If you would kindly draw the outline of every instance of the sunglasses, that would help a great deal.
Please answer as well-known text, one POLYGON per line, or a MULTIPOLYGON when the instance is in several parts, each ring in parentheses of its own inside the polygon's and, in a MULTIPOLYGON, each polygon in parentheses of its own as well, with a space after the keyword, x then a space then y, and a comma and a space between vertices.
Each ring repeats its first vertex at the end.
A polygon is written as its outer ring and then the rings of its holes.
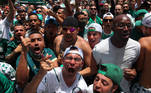
POLYGON ((40 13, 43 11, 36 11, 40 13))
POLYGON ((61 12, 57 12, 59 14, 63 14, 61 12))
POLYGON ((92 10, 96 10, 96 8, 89 8, 92 10))
POLYGON ((36 19, 31 19, 28 21, 32 22, 32 21, 36 22, 38 20, 36 19))
POLYGON ((109 22, 107 21, 111 22, 114 20, 112 19, 103 19, 104 22, 109 22))
POLYGON ((70 30, 68 31, 73 32, 77 29, 73 28, 63 28, 64 31, 70 30))

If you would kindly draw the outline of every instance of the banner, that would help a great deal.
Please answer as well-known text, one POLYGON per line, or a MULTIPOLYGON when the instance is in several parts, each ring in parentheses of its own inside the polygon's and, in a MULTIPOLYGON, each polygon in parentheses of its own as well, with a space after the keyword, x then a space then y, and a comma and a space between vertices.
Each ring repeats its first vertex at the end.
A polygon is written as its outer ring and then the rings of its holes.
POLYGON ((34 4, 39 5, 44 5, 45 3, 45 1, 41 0, 18 0, 17 2, 20 4, 33 4, 36 5, 34 4))

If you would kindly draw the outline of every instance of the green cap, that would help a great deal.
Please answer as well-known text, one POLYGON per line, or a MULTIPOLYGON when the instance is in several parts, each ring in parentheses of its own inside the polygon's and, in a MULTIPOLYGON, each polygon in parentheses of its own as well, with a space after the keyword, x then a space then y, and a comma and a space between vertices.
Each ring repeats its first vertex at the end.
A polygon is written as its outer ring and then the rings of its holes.
POLYGON ((42 21, 43 20, 43 16, 41 14, 37 14, 38 18, 38 19, 42 21))
POLYGON ((142 21, 141 20, 137 20, 135 23, 135 26, 142 26, 142 21))
POLYGON ((99 69, 98 72, 98 73, 102 74, 107 77, 109 78, 116 84, 120 87, 120 83, 123 77, 123 72, 120 68, 119 66, 112 64, 101 64, 99 69))
POLYGON ((137 10, 135 14, 135 18, 136 18, 140 16, 145 16, 143 15, 149 12, 145 9, 139 9, 141 10, 137 10))

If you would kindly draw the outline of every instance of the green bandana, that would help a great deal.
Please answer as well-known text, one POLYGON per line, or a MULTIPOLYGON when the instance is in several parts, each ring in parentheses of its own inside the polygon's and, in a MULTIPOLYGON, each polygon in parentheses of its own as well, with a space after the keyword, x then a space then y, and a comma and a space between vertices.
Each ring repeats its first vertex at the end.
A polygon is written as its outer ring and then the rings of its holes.
POLYGON ((97 30, 95 29, 88 29, 88 32, 95 31, 97 30))

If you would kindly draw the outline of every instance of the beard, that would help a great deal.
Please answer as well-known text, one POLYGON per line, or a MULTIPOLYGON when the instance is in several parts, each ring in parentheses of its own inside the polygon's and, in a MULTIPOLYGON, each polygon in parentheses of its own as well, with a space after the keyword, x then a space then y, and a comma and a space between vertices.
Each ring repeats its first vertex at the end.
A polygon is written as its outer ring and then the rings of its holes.
POLYGON ((78 24, 80 28, 84 28, 86 24, 86 22, 84 21, 80 22, 78 22, 78 24))
POLYGON ((124 10, 123 13, 126 13, 124 14, 128 13, 129 10, 124 10))

